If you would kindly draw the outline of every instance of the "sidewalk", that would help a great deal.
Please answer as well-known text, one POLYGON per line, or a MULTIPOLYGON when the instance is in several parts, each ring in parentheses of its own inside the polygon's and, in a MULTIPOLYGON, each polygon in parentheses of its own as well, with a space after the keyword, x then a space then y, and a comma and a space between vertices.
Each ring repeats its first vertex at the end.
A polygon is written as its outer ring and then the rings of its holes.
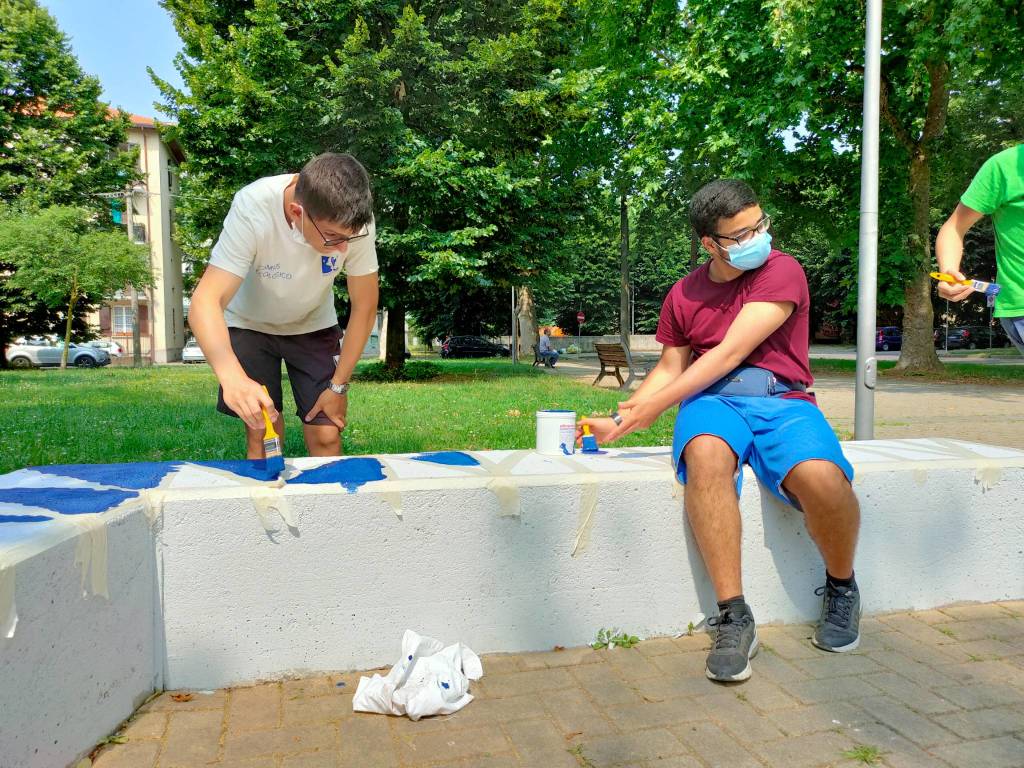
POLYGON ((121 733, 127 741, 102 748, 96 768, 365 768, 513 768, 804 768, 876 765, 892 768, 1010 768, 1024 766, 1024 600, 864 618, 859 650, 842 656, 820 652, 809 643, 810 626, 760 627, 761 647, 750 682, 727 686, 710 683, 703 674, 707 635, 647 640, 634 648, 596 651, 586 648, 528 654, 484 656, 484 678, 471 689, 477 699, 456 715, 419 721, 351 712, 357 673, 194 694, 184 702, 165 692, 145 705, 121 733))

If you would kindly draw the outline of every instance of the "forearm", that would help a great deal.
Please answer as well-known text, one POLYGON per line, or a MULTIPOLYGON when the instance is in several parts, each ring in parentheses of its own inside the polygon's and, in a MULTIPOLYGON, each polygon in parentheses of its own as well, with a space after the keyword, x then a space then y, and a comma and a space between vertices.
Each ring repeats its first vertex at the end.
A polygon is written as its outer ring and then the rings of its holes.
POLYGON ((376 315, 376 306, 360 310, 353 308, 349 321, 347 325, 336 371, 332 378, 335 383, 344 383, 349 381, 366 345, 372 331, 376 315))
POLYGON ((720 344, 688 365, 683 373, 651 394, 650 401, 659 414, 702 391, 742 364, 747 354, 732 350, 720 344))
POLYGON ((963 251, 963 238, 950 221, 941 227, 936 239, 936 255, 938 266, 940 272, 950 273, 960 271, 963 251))
POLYGON ((206 358, 218 379, 222 383, 233 378, 245 377, 246 375, 232 348, 229 333, 223 314, 223 308, 209 298, 201 297, 197 300, 194 299, 190 309, 189 324, 206 358))

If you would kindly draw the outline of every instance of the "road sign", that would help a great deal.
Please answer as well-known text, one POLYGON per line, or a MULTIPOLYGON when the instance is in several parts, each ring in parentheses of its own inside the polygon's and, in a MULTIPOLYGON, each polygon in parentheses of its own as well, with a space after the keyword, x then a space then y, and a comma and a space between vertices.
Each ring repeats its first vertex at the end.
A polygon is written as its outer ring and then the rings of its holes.
POLYGON ((577 320, 579 323, 583 323, 585 319, 585 315, 583 311, 579 311, 576 316, 577 320))

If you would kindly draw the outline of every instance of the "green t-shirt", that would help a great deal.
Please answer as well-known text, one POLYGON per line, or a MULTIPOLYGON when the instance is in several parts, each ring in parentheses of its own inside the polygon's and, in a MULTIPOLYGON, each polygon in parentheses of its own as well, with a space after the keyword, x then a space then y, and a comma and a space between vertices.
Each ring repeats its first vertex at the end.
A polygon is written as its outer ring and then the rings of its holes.
POLYGON ((961 204, 993 218, 996 242, 997 280, 1002 290, 996 298, 994 317, 1024 317, 1024 143, 991 156, 982 166, 961 198, 961 204))

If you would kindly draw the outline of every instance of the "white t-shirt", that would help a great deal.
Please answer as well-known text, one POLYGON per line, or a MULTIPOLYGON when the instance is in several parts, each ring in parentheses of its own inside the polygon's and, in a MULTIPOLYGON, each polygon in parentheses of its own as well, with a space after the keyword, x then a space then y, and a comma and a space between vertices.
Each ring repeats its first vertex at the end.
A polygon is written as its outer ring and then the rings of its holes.
POLYGON ((345 253, 322 254, 308 245, 295 242, 284 212, 283 193, 295 175, 286 174, 259 179, 236 192, 219 238, 212 250, 209 264, 243 278, 241 286, 224 311, 227 326, 253 330, 276 335, 288 335, 314 332, 338 324, 332 289, 335 277, 343 271, 352 277, 378 272, 375 244, 375 221, 370 222, 368 236, 350 243, 345 253))

